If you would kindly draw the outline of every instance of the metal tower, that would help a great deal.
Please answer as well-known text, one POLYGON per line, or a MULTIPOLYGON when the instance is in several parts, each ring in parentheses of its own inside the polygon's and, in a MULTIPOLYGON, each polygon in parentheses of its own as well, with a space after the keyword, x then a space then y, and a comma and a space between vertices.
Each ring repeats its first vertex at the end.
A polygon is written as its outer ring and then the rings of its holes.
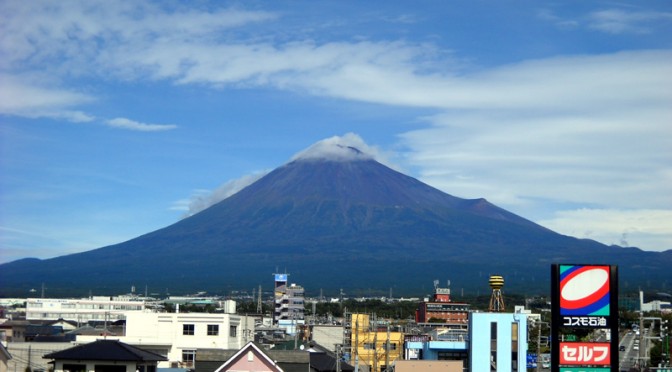
POLYGON ((492 293, 489 305, 489 312, 501 312, 505 311, 505 306, 503 296, 501 290, 504 285, 504 280, 502 276, 496 275, 492 275, 489 280, 489 284, 492 289, 492 293))

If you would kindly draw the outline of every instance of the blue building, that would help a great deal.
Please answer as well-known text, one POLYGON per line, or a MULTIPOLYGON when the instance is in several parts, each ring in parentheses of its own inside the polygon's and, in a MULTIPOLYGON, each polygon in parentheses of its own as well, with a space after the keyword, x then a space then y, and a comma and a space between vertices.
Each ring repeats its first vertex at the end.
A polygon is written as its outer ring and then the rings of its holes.
POLYGON ((517 313, 474 313, 469 313, 469 325, 468 332, 460 329, 442 328, 435 329, 427 336, 408 336, 405 342, 405 359, 432 360, 463 360, 464 368, 470 371, 489 371, 492 367, 499 372, 513 372, 526 371, 527 337, 527 314, 517 313))

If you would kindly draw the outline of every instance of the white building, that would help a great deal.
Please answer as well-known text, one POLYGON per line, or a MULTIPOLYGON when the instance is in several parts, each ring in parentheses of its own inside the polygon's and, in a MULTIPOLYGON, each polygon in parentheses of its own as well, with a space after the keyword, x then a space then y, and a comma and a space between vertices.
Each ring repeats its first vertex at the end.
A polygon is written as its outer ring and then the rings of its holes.
POLYGON ((641 304, 641 309, 643 312, 658 311, 669 311, 671 307, 671 306, 670 302, 655 300, 648 303, 645 303, 641 304))
MULTIPOLYGON (((253 340, 255 318, 242 315, 218 313, 154 313, 128 312, 126 316, 126 324, 125 337, 108 337, 108 339, 117 339, 124 343, 168 357, 168 361, 159 363, 160 368, 174 367, 193 368, 196 352, 200 349, 222 349, 237 350, 241 348, 249 341, 253 340)), ((86 343, 95 341, 100 336, 77 336, 77 343, 86 343)))
POLYGON ((26 320, 55 320, 62 319, 72 321, 79 323, 86 323, 91 320, 98 321, 115 321, 124 318, 124 315, 130 312, 142 312, 145 308, 145 301, 133 300, 127 297, 122 298, 110 297, 97 297, 95 296, 89 299, 60 299, 30 298, 26 300, 26 320))

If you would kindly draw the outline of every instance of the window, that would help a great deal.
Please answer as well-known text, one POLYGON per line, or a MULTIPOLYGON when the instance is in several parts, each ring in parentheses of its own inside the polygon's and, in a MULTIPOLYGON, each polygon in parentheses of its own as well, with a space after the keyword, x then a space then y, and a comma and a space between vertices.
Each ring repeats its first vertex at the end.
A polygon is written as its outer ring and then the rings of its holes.
POLYGON ((237 337, 237 326, 232 326, 234 325, 230 326, 230 337, 237 337))
POLYGON ((194 367, 195 355, 195 350, 183 350, 182 353, 182 362, 184 367, 188 368, 192 368, 194 367))
POLYGON ((211 324, 207 325, 207 335, 210 336, 217 336, 219 333, 219 325, 209 325, 211 324))
POLYGON ((183 324, 183 335, 194 335, 194 324, 183 324))
POLYGON ((66 372, 86 372, 86 365, 84 364, 63 364, 63 371, 66 372))

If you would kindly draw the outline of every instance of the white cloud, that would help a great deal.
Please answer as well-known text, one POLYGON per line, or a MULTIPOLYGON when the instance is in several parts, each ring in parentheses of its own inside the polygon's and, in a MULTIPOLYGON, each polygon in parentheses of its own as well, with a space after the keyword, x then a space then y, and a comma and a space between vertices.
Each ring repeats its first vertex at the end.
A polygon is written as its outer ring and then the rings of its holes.
POLYGON ((352 161, 374 159, 379 152, 377 149, 366 144, 361 137, 353 133, 348 133, 343 136, 335 136, 319 141, 292 157, 292 160, 320 160, 343 161, 352 161))
POLYGON ((627 11, 620 9, 608 9, 591 13, 589 17, 590 27, 600 31, 613 34, 632 33, 647 33, 651 32, 651 24, 657 22, 667 22, 672 21, 672 13, 668 12, 638 11, 627 11))
POLYGON ((186 211, 185 217, 191 216, 208 208, 222 201, 255 182, 267 174, 270 171, 260 171, 240 177, 240 178, 228 181, 218 187, 214 191, 202 190, 198 190, 190 197, 188 201, 179 201, 173 209, 186 211))
POLYGON ((62 119, 73 122, 90 122, 96 118, 79 110, 72 110, 69 108, 94 101, 94 98, 88 95, 65 89, 41 86, 36 81, 38 77, 29 75, 13 76, 6 74, 0 74, 0 114, 12 115, 33 118, 45 117, 49 118, 62 119))
POLYGON ((668 222, 672 220, 672 210, 649 209, 633 210, 603 209, 585 209, 557 211, 551 219, 542 220, 537 222, 555 231, 568 235, 596 240, 606 244, 612 244, 624 246, 654 247, 658 250, 672 249, 672 225, 668 222))
POLYGON ((177 128, 177 125, 167 124, 153 124, 143 123, 135 121, 125 118, 115 118, 115 119, 106 120, 106 124, 111 127, 131 130, 136 131, 150 132, 171 130, 177 128))

